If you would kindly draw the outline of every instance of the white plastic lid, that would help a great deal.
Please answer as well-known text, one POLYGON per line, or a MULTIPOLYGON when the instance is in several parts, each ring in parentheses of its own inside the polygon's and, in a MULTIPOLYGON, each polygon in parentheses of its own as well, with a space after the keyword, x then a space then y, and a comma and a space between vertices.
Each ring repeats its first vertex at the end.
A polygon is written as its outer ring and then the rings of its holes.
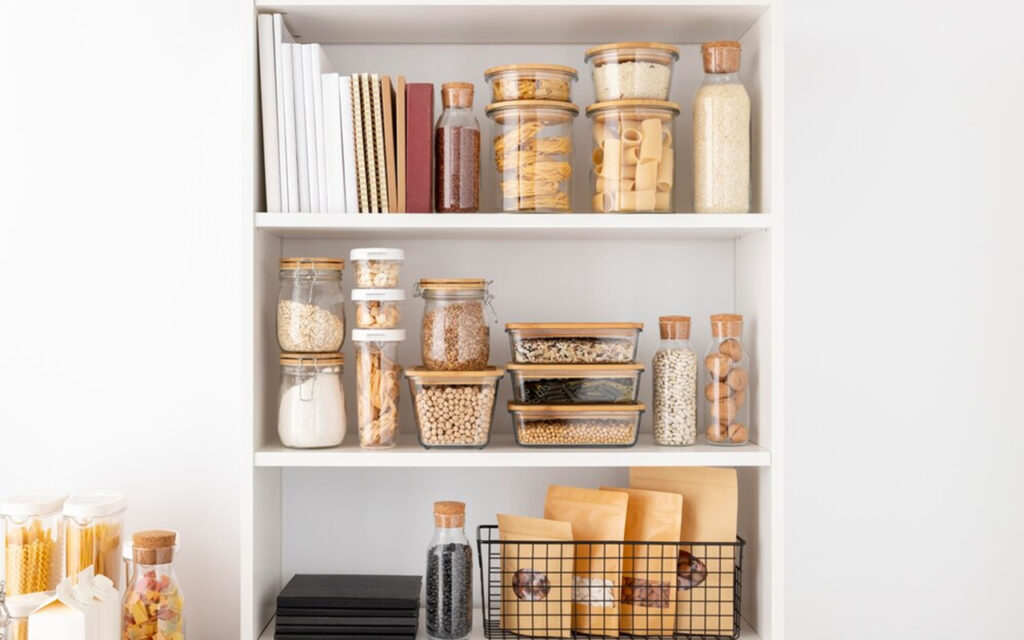
POLYGON ((82 521, 94 518, 111 516, 124 510, 127 506, 127 497, 125 493, 114 491, 98 491, 96 492, 74 495, 64 503, 64 516, 82 521))
POLYGON ((354 301, 402 301, 406 299, 406 293, 404 289, 374 289, 355 289, 351 290, 351 299, 354 301))
POLYGON ((5 604, 12 618, 18 619, 22 619, 26 618, 41 605, 52 597, 52 593, 48 592, 37 592, 28 594, 16 596, 10 596, 6 598, 5 604))
POLYGON ((406 331, 403 329, 353 329, 352 334, 352 340, 358 342, 400 342, 406 340, 406 331))
POLYGON ((32 517, 46 516, 60 511, 68 495, 43 492, 31 492, 6 498, 0 505, 0 513, 19 521, 32 517))
POLYGON ((365 260, 381 260, 404 261, 404 250, 396 248, 357 248, 350 251, 350 261, 365 260))

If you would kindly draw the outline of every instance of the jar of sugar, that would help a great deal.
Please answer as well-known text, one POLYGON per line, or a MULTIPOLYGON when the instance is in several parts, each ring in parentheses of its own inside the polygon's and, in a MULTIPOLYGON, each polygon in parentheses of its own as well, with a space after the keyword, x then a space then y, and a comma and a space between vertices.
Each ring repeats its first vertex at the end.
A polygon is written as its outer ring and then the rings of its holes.
POLYGON ((279 358, 281 378, 278 425, 278 433, 282 443, 287 447, 302 448, 331 447, 342 443, 347 425, 344 391, 342 381, 344 356, 338 353, 282 353, 279 358))

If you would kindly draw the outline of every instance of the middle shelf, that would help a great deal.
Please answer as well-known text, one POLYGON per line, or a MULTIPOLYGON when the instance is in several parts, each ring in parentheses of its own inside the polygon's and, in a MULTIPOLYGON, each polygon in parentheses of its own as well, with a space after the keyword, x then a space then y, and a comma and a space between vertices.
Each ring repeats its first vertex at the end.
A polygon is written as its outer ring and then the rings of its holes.
POLYGON ((485 449, 439 449, 427 450, 421 447, 412 433, 402 433, 395 448, 384 450, 365 450, 360 448, 356 437, 339 447, 320 449, 291 449, 277 443, 261 447, 254 453, 254 464, 258 467, 482 467, 617 467, 644 466, 699 466, 768 467, 771 461, 770 451, 754 443, 733 447, 724 447, 702 444, 677 448, 654 445, 651 433, 643 433, 635 446, 628 448, 587 449, 555 448, 523 448, 516 445, 510 433, 495 433, 485 449))

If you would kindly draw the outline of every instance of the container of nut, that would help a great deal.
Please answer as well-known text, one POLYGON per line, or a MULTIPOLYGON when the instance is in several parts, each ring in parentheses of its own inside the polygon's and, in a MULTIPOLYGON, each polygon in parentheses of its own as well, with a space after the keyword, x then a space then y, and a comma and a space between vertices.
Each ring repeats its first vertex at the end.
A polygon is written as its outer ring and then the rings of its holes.
POLYGON ((426 448, 483 448, 489 441, 498 385, 504 374, 504 368, 490 367, 480 371, 435 371, 424 368, 411 368, 404 370, 410 386, 421 445, 426 448))

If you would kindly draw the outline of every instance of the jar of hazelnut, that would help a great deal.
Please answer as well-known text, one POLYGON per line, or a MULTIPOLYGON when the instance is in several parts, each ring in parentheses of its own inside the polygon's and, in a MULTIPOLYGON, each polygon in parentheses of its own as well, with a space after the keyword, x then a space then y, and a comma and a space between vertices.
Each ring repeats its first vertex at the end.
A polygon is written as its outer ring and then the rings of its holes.
POLYGON ((711 330, 712 338, 702 364, 701 397, 707 439, 710 444, 723 445, 741 445, 748 442, 750 425, 749 395, 750 391, 750 359, 742 341, 743 317, 739 314, 724 313, 711 315, 711 330))

